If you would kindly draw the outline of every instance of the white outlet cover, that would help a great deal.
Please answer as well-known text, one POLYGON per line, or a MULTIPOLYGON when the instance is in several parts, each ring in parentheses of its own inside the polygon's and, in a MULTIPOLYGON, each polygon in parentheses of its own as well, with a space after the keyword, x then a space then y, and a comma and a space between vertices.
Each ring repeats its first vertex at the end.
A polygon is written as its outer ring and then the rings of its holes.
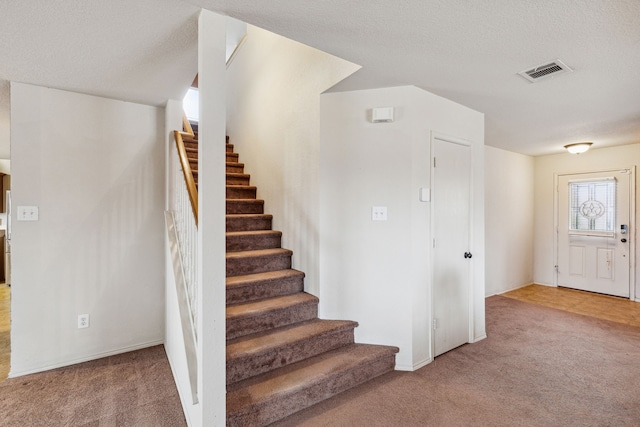
POLYGON ((78 326, 77 324, 78 329, 84 328, 88 328, 90 326, 89 321, 89 314, 82 314, 78 315, 78 326))

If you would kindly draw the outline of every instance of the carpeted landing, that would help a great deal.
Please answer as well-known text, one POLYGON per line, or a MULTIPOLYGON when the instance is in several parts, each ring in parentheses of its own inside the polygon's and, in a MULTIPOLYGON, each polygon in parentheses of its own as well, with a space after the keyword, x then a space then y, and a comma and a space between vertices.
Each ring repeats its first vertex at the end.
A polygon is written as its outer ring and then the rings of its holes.
POLYGON ((165 426, 177 427, 186 426, 179 398, 168 361, 162 346, 157 346, 136 351, 36 374, 8 379, 0 383, 0 426, 20 427, 81 426, 125 426, 148 427, 165 426))
POLYGON ((502 297, 496 296, 486 299, 486 315, 488 338, 475 344, 468 344, 436 358, 434 362, 415 372, 394 372, 277 422, 273 426, 543 426, 640 426, 640 328, 610 322, 502 297))

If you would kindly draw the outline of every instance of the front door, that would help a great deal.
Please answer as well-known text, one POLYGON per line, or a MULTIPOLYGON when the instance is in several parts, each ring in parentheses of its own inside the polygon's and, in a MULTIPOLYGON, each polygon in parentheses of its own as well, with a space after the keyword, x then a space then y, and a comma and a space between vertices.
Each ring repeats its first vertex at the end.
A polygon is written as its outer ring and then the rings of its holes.
POLYGON ((434 356, 439 355, 468 342, 470 334, 470 264, 472 260, 469 246, 470 226, 470 146, 434 138, 432 145, 432 190, 433 278, 433 308, 434 356))
POLYGON ((603 172, 562 175, 558 176, 557 231, 557 285, 561 286, 629 298, 630 294, 630 252, 631 232, 629 228, 630 208, 630 192, 631 170, 615 170, 603 172))

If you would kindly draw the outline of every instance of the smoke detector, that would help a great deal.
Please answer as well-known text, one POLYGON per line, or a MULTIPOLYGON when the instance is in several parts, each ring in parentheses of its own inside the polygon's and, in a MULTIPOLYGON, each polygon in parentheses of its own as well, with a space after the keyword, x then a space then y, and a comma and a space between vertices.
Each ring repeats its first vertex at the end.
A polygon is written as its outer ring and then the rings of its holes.
POLYGON ((521 76, 527 80, 532 83, 567 72, 572 72, 573 70, 561 61, 557 59, 556 60, 542 65, 537 66, 531 69, 517 73, 521 76))

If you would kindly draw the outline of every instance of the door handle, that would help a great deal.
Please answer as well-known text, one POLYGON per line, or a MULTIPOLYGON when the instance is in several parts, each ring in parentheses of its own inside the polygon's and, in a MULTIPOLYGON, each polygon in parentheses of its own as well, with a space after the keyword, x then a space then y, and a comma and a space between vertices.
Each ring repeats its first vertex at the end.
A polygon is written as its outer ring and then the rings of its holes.
POLYGON ((626 238, 622 238, 621 241, 622 243, 626 243, 627 241, 627 239, 626 238))
POLYGON ((464 254, 464 258, 466 259, 468 258, 472 258, 472 254, 469 252, 465 252, 464 254))

